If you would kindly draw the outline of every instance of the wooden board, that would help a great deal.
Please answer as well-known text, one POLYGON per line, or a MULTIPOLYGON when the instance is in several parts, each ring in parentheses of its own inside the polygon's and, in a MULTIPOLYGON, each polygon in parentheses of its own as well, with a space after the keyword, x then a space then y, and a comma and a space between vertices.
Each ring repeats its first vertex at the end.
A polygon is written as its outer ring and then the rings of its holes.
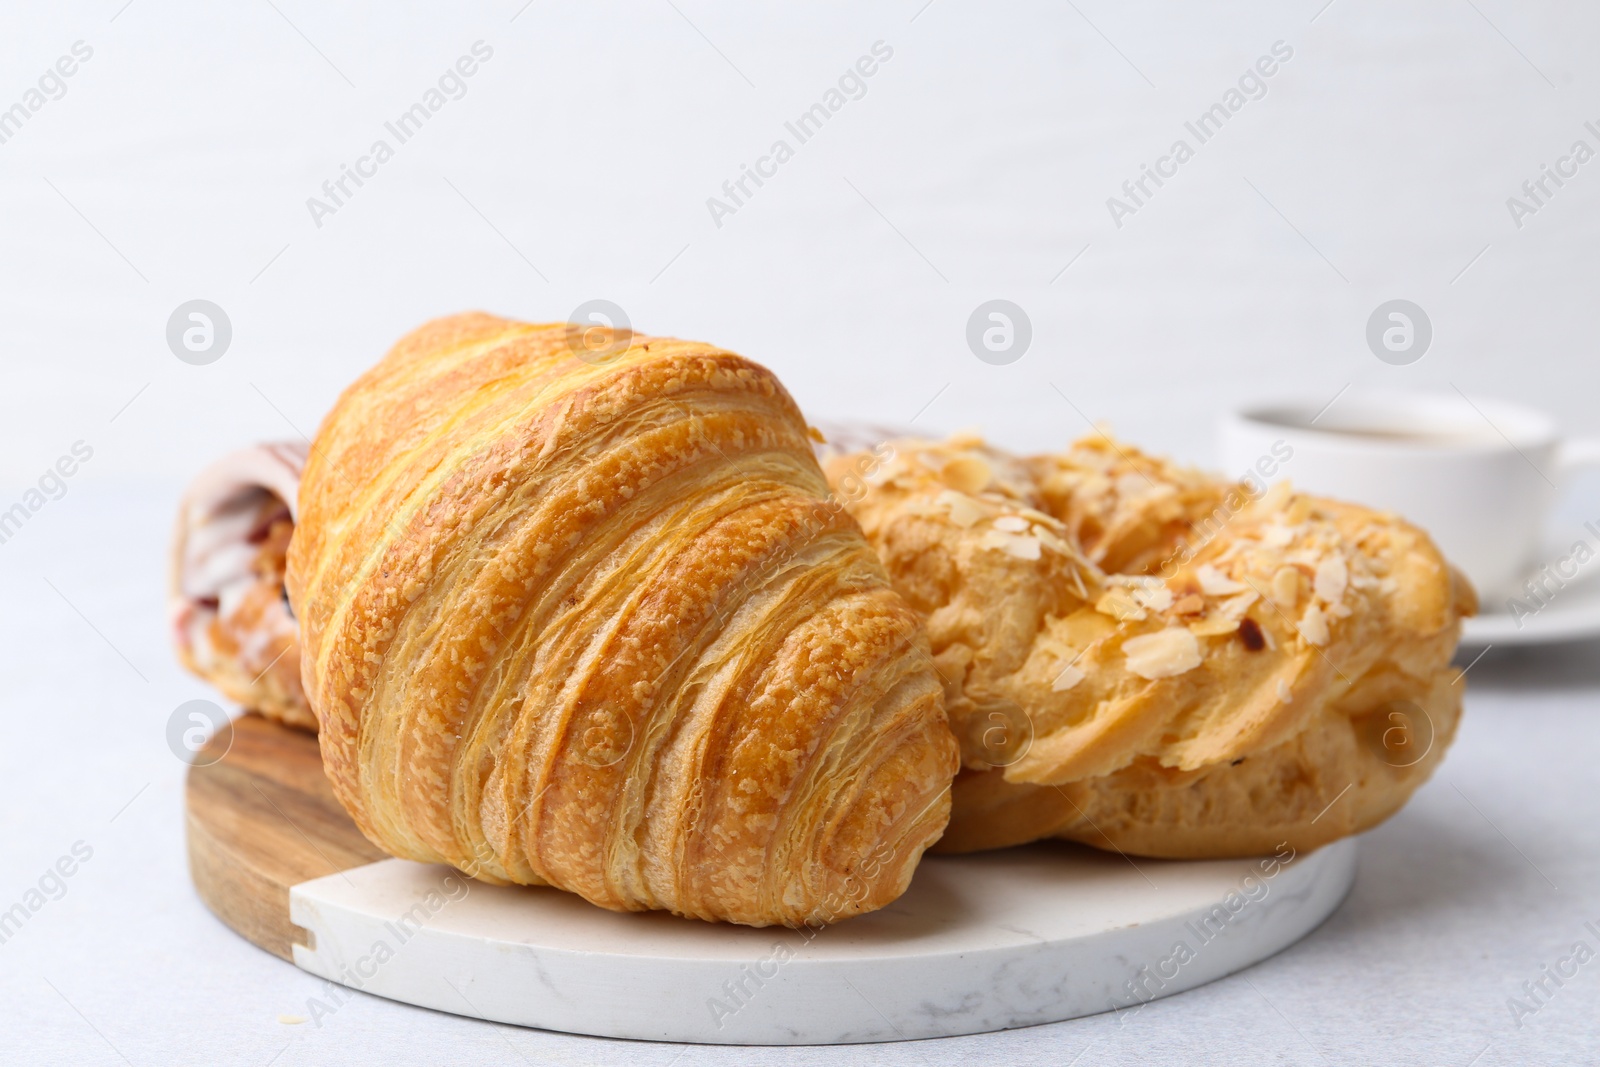
POLYGON ((380 860, 385 854, 367 841, 337 801, 324 774, 316 735, 280 725, 255 714, 246 714, 210 741, 190 768, 186 789, 187 842, 191 876, 202 900, 226 924, 258 946, 292 962, 294 943, 314 947, 307 932, 290 921, 290 887, 380 860))
POLYGON ((681 919, 663 913, 613 914, 556 889, 484 886, 448 869, 385 857, 361 835, 332 795, 314 736, 247 714, 200 752, 186 784, 188 842, 192 877, 205 904, 240 935, 313 974, 397 1001, 482 1019, 608 1037, 697 1042, 779 1044, 898 1040, 975 1033, 1128 1008, 1214 980, 1280 951, 1316 927, 1341 901, 1355 877, 1356 841, 1345 840, 1267 869, 1267 861, 1131 861, 1067 843, 1045 843, 984 854, 925 857, 907 894, 884 910, 818 931, 751 928, 681 919))

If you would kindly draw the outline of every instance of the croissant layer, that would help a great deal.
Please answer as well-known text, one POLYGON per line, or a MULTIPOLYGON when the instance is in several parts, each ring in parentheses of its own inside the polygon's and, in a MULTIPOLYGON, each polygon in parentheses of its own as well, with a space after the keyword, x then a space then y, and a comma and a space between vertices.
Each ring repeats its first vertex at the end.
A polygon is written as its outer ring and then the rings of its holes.
POLYGON ((735 354, 694 342, 616 334, 610 359, 579 359, 565 325, 536 326, 475 314, 435 321, 408 337, 343 395, 317 435, 301 487, 300 519, 289 554, 288 592, 302 626, 304 687, 319 720, 325 766, 340 799, 372 841, 397 856, 452 864, 488 881, 553 885, 615 910, 655 909, 751 924, 824 922, 880 907, 902 893, 920 856, 944 828, 957 758, 923 629, 850 517, 830 499, 798 409, 771 373, 735 354))

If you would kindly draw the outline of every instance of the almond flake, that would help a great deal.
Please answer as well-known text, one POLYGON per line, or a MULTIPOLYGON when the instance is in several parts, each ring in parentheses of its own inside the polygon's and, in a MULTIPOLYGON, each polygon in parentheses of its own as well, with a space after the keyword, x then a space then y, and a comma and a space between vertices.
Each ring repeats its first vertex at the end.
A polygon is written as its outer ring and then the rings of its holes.
POLYGON ((1135 675, 1152 680, 1180 675, 1201 665, 1202 657, 1197 638, 1188 628, 1176 626, 1152 633, 1129 638, 1122 645, 1128 670, 1135 675))
POLYGON ((1023 535, 1007 535, 1006 542, 1003 549, 1007 554, 1022 560, 1035 561, 1041 559, 1041 552, 1040 541, 1034 537, 1023 535))
POLYGON ((1274 522, 1263 529, 1260 534, 1260 540, 1263 545, 1274 548, 1281 548, 1287 546, 1294 540, 1295 536, 1293 531, 1279 522, 1274 522))
POLYGON ((1027 533, 1029 526, 1027 520, 1017 515, 1006 515, 995 519, 992 524, 995 529, 1011 533, 1027 533))
POLYGON ((1259 595, 1252 590, 1240 594, 1223 602, 1220 608, 1221 612, 1228 617, 1236 619, 1241 618, 1259 599, 1259 595))
POLYGON ((1292 691, 1290 686, 1286 680, 1279 678, 1276 684, 1276 690, 1278 698, 1281 702, 1287 704, 1292 702, 1292 691))
POLYGON ((1147 617, 1146 613, 1122 588, 1113 588, 1106 591, 1098 600, 1094 606, 1097 611, 1123 621, 1137 621, 1147 617))
POLYGON ((1195 573, 1203 593, 1212 596, 1219 596, 1244 592, 1248 587, 1242 583, 1233 580, 1224 575, 1211 564, 1202 564, 1195 573))
POLYGON ((1286 480, 1276 482, 1256 504, 1262 513, 1269 514, 1282 511, 1293 494, 1291 483, 1286 480))
POLYGON ((1054 517, 1029 507, 1023 506, 1020 510, 1020 514, 1034 523, 1045 525, 1057 531, 1064 531, 1066 526, 1054 517))
POLYGON ((1317 597, 1329 604, 1337 604, 1342 598, 1349 582, 1349 571, 1343 555, 1336 553, 1328 556, 1319 561, 1316 567, 1314 582, 1314 590, 1317 597))
POLYGON ((1188 629, 1198 637, 1218 636, 1236 631, 1240 625, 1239 620, 1220 616, 1195 622, 1189 624, 1188 629))
POLYGON ((1064 556, 1072 557, 1076 555, 1070 545, 1044 526, 1035 525, 1031 528, 1033 536, 1037 537, 1043 545, 1064 556))
POLYGON ((944 490, 935 499, 935 503, 948 509, 951 521, 956 526, 964 529, 973 526, 983 517, 984 512, 978 502, 959 492, 952 490, 944 490))
POLYGON ((1033 561, 1041 558, 1040 543, 1037 538, 992 529, 984 532, 978 541, 978 547, 985 550, 999 551, 1018 559, 1033 561))
POLYGON ((1145 588, 1137 588, 1132 591, 1133 598, 1144 607, 1154 612, 1164 612, 1172 607, 1174 598, 1171 590, 1163 586, 1145 588))
POLYGON ((1274 574, 1271 585, 1271 599, 1282 608, 1291 609, 1295 607, 1298 600, 1300 576, 1299 571, 1291 566, 1283 566, 1274 574))
POLYGON ((1303 614, 1298 627, 1301 636, 1312 645, 1320 647, 1327 644, 1330 636, 1328 626, 1323 613, 1317 603, 1313 602, 1308 604, 1303 614))
POLYGON ((1057 676, 1052 683, 1052 692, 1064 692, 1073 688, 1086 677, 1085 671, 1069 663, 1057 676))

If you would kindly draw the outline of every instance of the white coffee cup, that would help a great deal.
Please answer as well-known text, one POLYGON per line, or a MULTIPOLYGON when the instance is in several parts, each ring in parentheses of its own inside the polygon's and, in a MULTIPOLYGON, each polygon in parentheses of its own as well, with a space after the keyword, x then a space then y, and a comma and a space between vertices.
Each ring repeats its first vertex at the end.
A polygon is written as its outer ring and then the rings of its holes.
POLYGON ((1467 575, 1482 596, 1491 597, 1513 590, 1535 559, 1549 516, 1578 468, 1600 465, 1600 440, 1563 441, 1555 419, 1537 410, 1453 393, 1361 392, 1352 389, 1334 399, 1254 404, 1223 418, 1219 427, 1219 455, 1226 474, 1269 482, 1288 478, 1297 489, 1395 512, 1428 531, 1447 558, 1467 575))

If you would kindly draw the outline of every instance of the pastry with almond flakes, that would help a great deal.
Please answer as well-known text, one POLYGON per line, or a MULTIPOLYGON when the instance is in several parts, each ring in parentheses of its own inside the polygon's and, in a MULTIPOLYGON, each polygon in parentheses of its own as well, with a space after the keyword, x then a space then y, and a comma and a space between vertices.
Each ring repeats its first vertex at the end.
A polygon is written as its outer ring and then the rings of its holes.
POLYGON ((941 851, 973 851, 1057 836, 1140 855, 1194 859, 1257 854, 1288 844, 1303 851, 1375 825, 1395 812, 1437 766, 1456 729, 1464 688, 1451 664, 1463 617, 1476 610, 1473 592, 1422 531, 1390 514, 1295 493, 1288 486, 1229 483, 1146 455, 1101 434, 1056 455, 1014 457, 968 434, 939 442, 906 438, 827 460, 829 477, 887 566, 896 589, 924 616, 964 763, 941 851))

